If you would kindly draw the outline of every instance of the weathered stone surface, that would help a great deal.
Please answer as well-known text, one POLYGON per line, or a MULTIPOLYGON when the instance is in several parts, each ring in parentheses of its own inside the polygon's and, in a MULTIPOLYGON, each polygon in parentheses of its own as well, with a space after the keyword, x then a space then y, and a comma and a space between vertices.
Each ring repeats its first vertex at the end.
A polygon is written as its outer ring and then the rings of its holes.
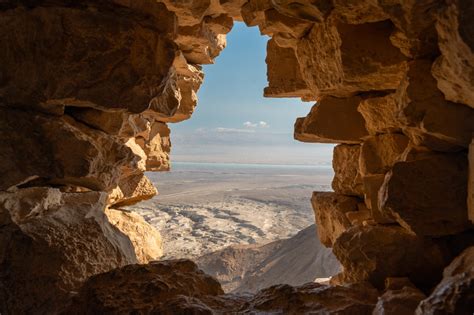
POLYGON ((366 139, 361 146, 359 161, 359 168, 362 176, 378 174, 384 174, 389 171, 395 162, 400 159, 407 146, 409 141, 407 137, 401 134, 383 134, 378 136, 374 136, 366 139))
POLYGON ((173 60, 175 46, 167 37, 172 28, 172 16, 161 4, 160 18, 131 11, 127 8, 110 5, 105 9, 100 7, 105 4, 90 2, 81 7, 37 7, 27 10, 23 8, 3 12, 0 18, 0 32, 3 38, 0 49, 0 70, 2 81, 0 92, 4 103, 24 107, 36 107, 40 105, 50 107, 67 105, 92 107, 104 109, 111 108, 124 108, 131 112, 139 112, 145 110, 152 99, 160 93, 159 87, 173 60), (19 55, 23 56, 21 62, 16 59, 19 55), (44 25, 48 25, 47 32, 44 25))
POLYGON ((311 93, 301 75, 301 71, 297 61, 294 49, 290 48, 282 48, 276 43, 275 39, 268 40, 267 49, 267 58, 266 56, 268 85, 264 90, 264 97, 292 97, 311 98, 311 93))
POLYGON ((433 150, 444 151, 448 151, 459 150, 469 145, 474 129, 474 109, 464 105, 446 101, 442 93, 437 88, 436 82, 431 73, 431 62, 426 60, 417 60, 419 61, 410 62, 408 71, 397 92, 397 101, 400 107, 398 118, 402 126, 406 126, 403 130, 415 144, 426 146, 433 150))
POLYGON ((435 62, 432 69, 433 75, 437 80, 439 89, 443 92, 447 100, 458 103, 466 104, 474 108, 474 37, 472 33, 473 24, 472 17, 474 14, 474 6, 472 2, 468 0, 456 0, 448 2, 448 6, 444 11, 440 12, 436 25, 438 36, 439 47, 442 53, 435 62))
POLYGON ((299 41, 296 52, 306 82, 316 96, 330 95, 340 97, 352 96, 358 92, 396 89, 404 75, 406 70, 405 58, 396 47, 390 43, 389 36, 393 30, 393 25, 388 21, 355 25, 337 23, 329 21, 315 25, 307 36, 299 41))
POLYGON ((161 235, 158 230, 145 221, 139 214, 129 211, 107 208, 105 212, 111 224, 118 228, 121 232, 128 236, 134 247, 136 256, 139 263, 145 264, 151 261, 159 259, 163 254, 163 247, 161 235))
POLYGON ((272 8, 272 0, 250 0, 242 7, 241 11, 242 17, 247 26, 256 26, 264 23, 265 19, 264 12, 267 10, 272 8))
POLYGON ((71 291, 77 290, 82 283, 90 276, 132 263, 137 262, 130 239, 109 223, 103 211, 106 203, 106 194, 98 192, 72 193, 62 193, 56 188, 27 188, 11 193, 0 193, 0 215, 2 220, 0 232, 1 260, 0 300, 2 301, 2 311, 16 314, 35 313, 48 313, 55 312, 65 300, 71 291))
POLYGON ((137 143, 143 150, 146 156, 146 171, 165 171, 169 170, 170 166, 169 161, 169 154, 171 149, 170 134, 170 130, 166 124, 164 123, 154 121, 151 125, 151 128, 148 139, 141 137, 136 138, 135 140, 137 143))
POLYGON ((117 207, 135 204, 141 201, 150 199, 155 196, 158 192, 151 181, 142 173, 129 175, 121 179, 117 187, 113 189, 109 195, 108 204, 113 205, 117 207))
POLYGON ((332 97, 326 97, 317 103, 312 107, 311 111, 306 117, 297 119, 295 125, 295 131, 294 136, 297 140, 305 142, 334 143, 347 143, 351 144, 360 143, 363 137, 368 136, 368 134, 363 117, 357 110, 359 104, 361 100, 359 97, 354 97, 341 99, 332 97))
POLYGON ((436 236, 453 234, 461 232, 469 228, 466 203, 467 193, 467 159, 464 153, 458 154, 436 154, 418 159, 404 162, 397 162, 386 177, 380 193, 380 205, 381 209, 396 218, 397 222, 406 228, 421 236, 427 235, 436 236))
POLYGON ((401 132, 401 125, 397 119, 398 111, 398 107, 396 98, 394 94, 390 94, 385 96, 366 98, 361 101, 357 110, 361 113, 365 121, 366 128, 371 135, 376 135, 382 133, 401 132))
POLYGON ((416 315, 453 314, 472 314, 474 311, 474 247, 469 247, 448 266, 444 271, 442 280, 427 299, 422 301, 416 311, 416 315))
POLYGON ((382 296, 380 296, 372 315, 399 315, 414 314, 418 304, 427 297, 411 283, 407 278, 389 278, 386 282, 386 290, 382 296), (395 279, 395 281, 391 280, 395 279))
POLYGON ((301 19, 295 18, 282 14, 278 11, 274 9, 269 9, 264 12, 265 23, 259 25, 260 30, 261 34, 272 36, 277 33, 282 34, 288 38, 294 38, 296 39, 302 37, 313 25, 313 24, 301 19))
POLYGON ((315 22, 322 22, 326 16, 330 13, 333 8, 333 3, 329 0, 320 0, 316 1, 312 0, 272 0, 273 7, 274 7, 280 12, 285 15, 308 21, 315 22))
POLYGON ((199 299, 207 295, 216 296, 224 293, 216 280, 200 271, 194 263, 188 260, 172 260, 168 261, 152 262, 145 265, 131 265, 90 278, 81 289, 66 312, 70 314, 114 314, 138 312, 158 313, 165 310, 169 313, 173 309, 173 305, 167 305, 180 295, 199 299))
POLYGON ((469 147, 468 157, 469 165, 468 186, 468 202, 467 200, 468 206, 468 216, 471 222, 474 223, 474 137, 469 147))
POLYGON ((311 200, 315 216, 317 227, 317 232, 321 243, 327 247, 331 247, 338 237, 345 231, 351 227, 351 223, 345 214, 349 212, 358 211, 358 199, 356 198, 342 195, 331 192, 314 192, 311 200))
POLYGON ((441 250, 430 241, 420 238, 401 227, 397 226, 367 225, 369 226, 355 226, 342 233, 333 245, 333 252, 344 267, 344 280, 351 282, 364 281, 368 280, 377 287, 382 287, 386 277, 409 277, 412 282, 421 287, 428 287, 436 283, 440 277, 445 262, 441 250))
POLYGON ((131 150, 111 137, 104 133, 87 127, 66 116, 60 118, 27 112, 7 109, 0 109, 0 125, 1 159, 0 174, 2 178, 0 189, 4 190, 16 185, 36 179, 55 184, 70 184, 100 190, 112 189, 118 182, 121 173, 116 170, 126 166, 132 168, 136 166, 137 159, 131 150), (19 157, 18 152, 23 152, 19 157))
POLYGON ((330 286, 312 283, 297 287, 286 285, 274 286, 261 291, 254 296, 248 295, 224 294, 217 281, 198 270, 195 264, 186 260, 172 260, 151 263, 147 265, 132 265, 90 278, 82 288, 69 306, 66 312, 70 314, 98 313, 103 314, 131 313, 136 312, 168 314, 180 314, 271 313, 298 314, 302 313, 323 312, 327 314, 371 314, 377 299, 377 291, 368 284, 359 284, 347 286, 330 286))
POLYGON ((360 145, 339 145, 334 147, 333 156, 333 161, 332 163, 335 174, 332 183, 332 187, 335 192, 341 194, 357 196, 364 196, 362 177, 359 168, 360 145))
POLYGON ((334 0, 334 9, 332 13, 335 17, 345 23, 352 24, 360 24, 364 23, 377 22, 385 20, 389 18, 388 14, 386 13, 381 5, 379 5, 377 0, 334 0))
POLYGON ((389 213, 382 211, 379 204, 379 191, 383 184, 385 179, 385 174, 380 174, 376 175, 370 175, 362 177, 364 188, 364 197, 365 203, 370 212, 371 216, 377 223, 384 224, 395 223, 396 221, 394 217, 389 213))

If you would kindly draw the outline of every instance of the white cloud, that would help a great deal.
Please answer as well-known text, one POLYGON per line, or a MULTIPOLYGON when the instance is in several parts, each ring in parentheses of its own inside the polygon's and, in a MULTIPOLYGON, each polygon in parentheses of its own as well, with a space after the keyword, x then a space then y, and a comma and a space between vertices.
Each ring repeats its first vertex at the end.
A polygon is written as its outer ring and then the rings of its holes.
POLYGON ((249 121, 247 121, 243 123, 243 125, 244 127, 249 129, 262 128, 268 128, 269 126, 269 124, 268 123, 264 121, 260 121, 257 123, 253 123, 249 121))
POLYGON ((268 128, 269 126, 269 124, 268 123, 264 121, 260 121, 259 123, 259 127, 264 128, 268 128))
POLYGON ((246 129, 230 128, 218 127, 217 129, 216 127, 216 132, 221 133, 252 133, 256 131, 252 130, 246 129))
POLYGON ((251 121, 247 121, 243 123, 244 127, 249 128, 256 128, 257 126, 257 124, 255 123, 249 122, 251 121))

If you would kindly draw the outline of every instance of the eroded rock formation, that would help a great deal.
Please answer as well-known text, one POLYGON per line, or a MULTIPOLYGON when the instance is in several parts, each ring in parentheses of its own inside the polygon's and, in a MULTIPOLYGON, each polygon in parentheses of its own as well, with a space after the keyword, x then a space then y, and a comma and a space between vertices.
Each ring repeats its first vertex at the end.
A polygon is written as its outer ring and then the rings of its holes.
MULTIPOLYGON (((83 1, 49 0, 27 1, 6 0, 0 2, 0 101, 1 279, 1 313, 57 313, 72 291, 81 290, 71 305, 69 312, 190 311, 205 313, 224 310, 282 312, 324 311, 341 314, 389 313, 403 303, 411 312, 418 301, 440 281, 443 268, 473 242, 474 200, 473 194, 474 70, 473 2, 468 0, 355 0, 193 0, 83 1), (141 232, 128 238, 108 222, 104 211, 150 198, 157 193, 144 172, 169 170, 170 133, 167 124, 189 119, 197 103, 196 92, 203 80, 202 64, 210 64, 225 46, 225 34, 231 30, 234 20, 241 20, 271 37, 267 47, 268 85, 264 95, 272 97, 296 97, 317 102, 307 117, 296 120, 294 138, 307 142, 335 143, 333 193, 314 193, 313 202, 320 237, 325 245, 332 246, 345 270, 331 281, 345 286, 312 284, 295 288, 287 286, 271 287, 252 297, 225 296, 218 285, 187 262, 154 263, 127 267, 88 279, 95 274, 136 262, 136 253, 142 263, 159 254, 134 251, 131 245, 145 241, 141 232), (151 279, 171 284, 153 287, 157 295, 151 299, 145 283, 151 279), (407 278, 415 285, 385 286, 387 280, 393 278, 407 278), (85 299, 95 294, 96 300, 88 306, 85 299)), ((417 310, 421 313, 446 313, 472 312, 472 284, 459 278, 470 272, 466 264, 472 265, 468 250, 445 270, 443 280, 417 310), (462 292, 456 299, 445 292, 462 292)), ((124 224, 114 221, 126 233, 133 221, 130 216, 124 224)))

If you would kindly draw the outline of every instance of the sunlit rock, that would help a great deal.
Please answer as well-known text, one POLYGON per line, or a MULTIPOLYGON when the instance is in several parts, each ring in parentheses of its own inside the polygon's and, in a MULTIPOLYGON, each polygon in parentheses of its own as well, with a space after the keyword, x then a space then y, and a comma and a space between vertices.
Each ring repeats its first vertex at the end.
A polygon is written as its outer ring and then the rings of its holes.
POLYGON ((380 192, 380 208, 395 218, 399 224, 421 236, 429 235, 436 236, 453 234, 461 232, 469 228, 468 214, 466 202, 467 196, 467 178, 468 170, 466 154, 433 154, 429 156, 424 156, 418 159, 396 163, 386 177, 380 192))
POLYGON ((333 156, 333 161, 332 163, 335 174, 332 183, 332 187, 336 193, 363 197, 364 194, 362 177, 360 171, 359 162, 361 147, 360 145, 338 145, 334 147, 333 156))
POLYGON ((70 193, 62 193, 56 188, 29 188, 10 193, 0 193, 0 213, 2 227, 0 233, 2 253, 1 257, 0 284, 2 288, 0 296, 3 309, 16 314, 31 313, 54 313, 64 303, 71 291, 77 290, 84 281, 93 275, 136 262, 136 258, 130 239, 109 223, 104 212, 107 194, 98 192, 70 193))

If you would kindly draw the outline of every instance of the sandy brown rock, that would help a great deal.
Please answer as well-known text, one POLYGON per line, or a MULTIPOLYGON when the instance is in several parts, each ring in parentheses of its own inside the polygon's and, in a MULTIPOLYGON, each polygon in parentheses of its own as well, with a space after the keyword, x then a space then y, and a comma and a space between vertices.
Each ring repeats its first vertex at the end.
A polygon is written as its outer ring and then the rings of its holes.
POLYGON ((473 140, 470 145, 469 148, 468 158, 469 164, 468 187, 468 216, 471 222, 474 223, 474 137, 473 140))
POLYGON ((4 103, 23 107, 52 106, 62 106, 66 105, 101 108, 124 108, 131 112, 139 112, 145 110, 152 99, 160 93, 159 87, 173 60, 175 47, 168 38, 172 25, 172 15, 161 5, 160 18, 138 13, 126 8, 110 5, 105 10, 102 3, 91 2, 81 7, 69 8, 57 6, 47 8, 37 7, 27 10, 23 8, 4 12, 0 18, 0 32, 3 38, 0 55, 2 62, 0 69, 2 80, 0 91, 4 103), (22 55, 22 62, 17 61, 18 54, 22 55), (44 26, 49 25, 46 32, 44 26))
POLYGON ((382 287, 386 277, 407 277, 418 286, 424 287, 433 285, 440 278, 442 269, 445 263, 442 250, 428 240, 424 240, 398 226, 369 225, 367 226, 355 226, 342 233, 333 245, 333 252, 344 267, 344 280, 349 282, 364 281, 369 281, 377 287, 382 287))
POLYGON ((307 33, 309 29, 313 26, 313 24, 301 19, 295 18, 282 14, 276 9, 269 9, 264 12, 265 23, 260 25, 259 26, 260 32, 265 35, 272 36, 277 33, 282 34, 288 38, 300 38, 307 33))
POLYGON ((405 126, 404 131, 415 144, 426 146, 433 150, 442 151, 448 151, 459 150, 463 147, 467 147, 471 140, 472 134, 474 130, 474 109, 464 105, 450 102, 445 100, 443 94, 438 90, 436 82, 431 73, 431 62, 426 60, 410 62, 408 71, 397 92, 397 100, 400 110, 398 116, 400 123, 405 126))
POLYGON ((106 203, 106 194, 98 192, 74 193, 61 193, 58 189, 48 188, 29 188, 10 193, 1 193, 0 198, 0 211, 2 219, 2 227, 0 231, 1 245, 1 300, 2 312, 7 310, 12 313, 54 313, 65 300, 71 291, 77 290, 82 283, 90 276, 132 263, 137 262, 130 239, 109 223, 103 211, 106 203))
POLYGON ((437 80, 439 89, 443 92, 447 100, 458 103, 466 104, 474 108, 474 42, 472 32, 473 23, 472 18, 474 11, 474 6, 471 1, 465 0, 448 1, 448 7, 438 16, 436 27, 438 34, 439 47, 442 53, 435 62, 432 69, 433 75, 437 80))
POLYGON ((401 159, 401 157, 408 145, 409 139, 405 136, 401 134, 382 134, 382 135, 366 138, 361 146, 359 161, 360 172, 362 176, 380 174, 384 174, 391 169, 391 168, 396 161, 401 159))
POLYGON ((464 252, 451 262, 449 266, 444 269, 442 281, 437 286, 428 298, 422 301, 417 309, 416 314, 420 315, 449 314, 470 314, 474 312, 474 247, 468 247, 464 252))
POLYGON ((362 178, 359 167, 360 145, 338 145, 334 148, 333 155, 333 159, 332 163, 335 174, 332 183, 332 188, 336 193, 355 196, 363 196, 364 194, 362 178))
POLYGON ((268 87, 265 87, 264 92, 264 97, 294 97, 309 98, 311 97, 311 93, 301 75, 301 71, 297 61, 294 49, 281 47, 276 43, 275 39, 268 40, 267 49, 267 55, 266 59, 267 67, 267 71, 268 87))
POLYGON ((391 281, 390 286, 386 286, 386 290, 382 296, 380 296, 372 315, 397 315, 414 314, 415 311, 419 303, 426 298, 425 294, 418 289, 405 278, 394 278, 397 279, 403 279, 402 281, 391 281), (392 283, 397 282, 399 283, 392 283))
MULTIPOLYGON (((207 295, 216 296, 224 293, 218 282, 198 269, 194 263, 188 260, 172 260, 170 261, 152 262, 145 265, 132 265, 90 278, 81 289, 66 312, 70 314, 113 314, 135 312, 144 312, 153 313, 163 308, 169 311, 173 310, 172 300, 180 295, 198 299, 207 295)), ((174 305, 175 312, 178 305, 174 305)))
POLYGON ((338 194, 331 192, 314 192, 311 201, 313 206, 317 227, 318 236, 322 244, 328 247, 332 247, 337 238, 345 231, 351 227, 350 220, 346 217, 346 213, 351 212, 358 211, 358 199, 353 197, 338 194))
POLYGON ((397 118, 398 112, 398 107, 396 98, 394 94, 390 94, 385 96, 365 98, 359 104, 358 110, 364 118, 366 127, 370 135, 376 135, 382 133, 400 132, 402 127, 397 118))
POLYGON ((243 20, 247 26, 256 26, 262 24, 264 24, 265 18, 264 12, 267 10, 272 8, 272 0, 250 0, 242 7, 241 12, 243 20))
POLYGON ((385 174, 380 174, 376 175, 369 175, 363 177, 364 193, 364 200, 366 205, 369 210, 372 219, 378 223, 383 224, 395 223, 396 221, 392 214, 384 211, 380 208, 379 197, 379 191, 383 184, 385 179, 385 174))
POLYGON ((151 123, 151 128, 148 139, 141 137, 136 138, 135 140, 137 143, 143 150, 146 156, 146 164, 145 166, 147 171, 164 171, 169 170, 170 166, 169 158, 169 154, 171 149, 170 134, 170 128, 164 123, 155 121, 151 123))
POLYGON ((310 112, 306 117, 297 119, 295 123, 295 129, 294 136, 296 140, 307 142, 330 143, 347 143, 351 144, 360 143, 363 137, 367 136, 368 134, 363 117, 357 110, 359 104, 361 100, 359 97, 344 98, 326 97, 321 100, 313 106, 310 112))
POLYGON ((118 170, 123 167, 133 168, 139 162, 132 151, 121 143, 115 138, 77 122, 66 115, 60 118, 21 111, 2 109, 0 113, 0 133, 2 164, 0 173, 3 179, 0 188, 5 189, 35 179, 57 184, 69 184, 103 190, 112 189, 117 183, 121 174, 118 170), (23 152, 22 156, 18 158, 17 152, 23 152))
POLYGON ((315 22, 322 22, 325 18, 331 11, 333 8, 333 3, 329 0, 313 1, 315 0, 272 0, 273 7, 277 10, 283 14, 289 16, 308 21, 315 22))
POLYGON ((421 236, 427 235, 436 236, 453 234, 461 232, 469 228, 466 203, 467 193, 467 159, 464 153, 458 154, 437 154, 410 161, 396 163, 385 179, 383 186, 380 190, 380 209, 396 218, 397 222, 406 228, 421 236))
POLYGON ((351 25, 330 21, 314 25, 310 33, 299 42, 297 48, 297 56, 306 82, 316 96, 330 95, 340 97, 346 97, 360 92, 396 89, 404 75, 406 68, 405 58, 396 47, 390 43, 389 36, 393 30, 393 25, 388 21, 351 25))
POLYGON ((129 211, 107 208, 105 212, 110 222, 129 238, 133 245, 138 262, 144 264, 154 260, 158 260, 163 254, 163 247, 161 235, 158 230, 145 221, 139 214, 129 211))
POLYGON ((117 187, 113 189, 109 195, 108 202, 109 205, 113 205, 117 207, 135 204, 141 201, 150 199, 159 193, 158 192, 151 181, 142 173, 129 175, 121 179, 117 187))
POLYGON ((377 0, 334 0, 334 9, 332 13, 335 17, 345 23, 352 24, 358 24, 376 22, 387 20, 389 17, 377 0))

